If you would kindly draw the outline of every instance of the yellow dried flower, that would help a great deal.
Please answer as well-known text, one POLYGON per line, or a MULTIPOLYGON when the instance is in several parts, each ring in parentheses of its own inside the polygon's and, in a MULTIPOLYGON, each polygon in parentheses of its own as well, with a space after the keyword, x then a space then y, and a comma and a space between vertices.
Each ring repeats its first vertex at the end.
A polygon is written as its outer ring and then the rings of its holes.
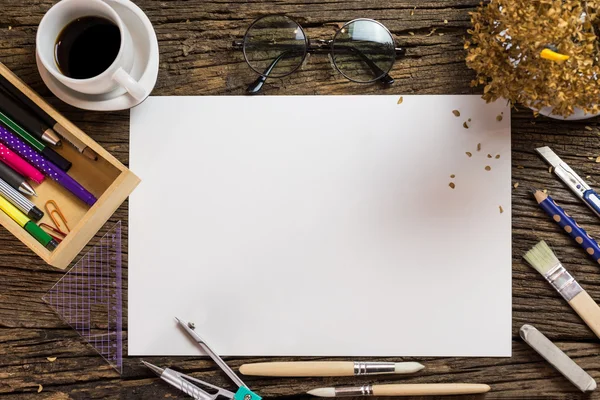
POLYGON ((514 104, 520 103, 536 109, 547 106, 553 108, 553 113, 565 117, 572 114, 577 107, 588 113, 600 113, 600 48, 597 33, 600 29, 600 0, 563 0, 559 1, 543 0, 496 0, 480 5, 471 15, 472 28, 467 31, 470 35, 463 46, 469 50, 466 59, 467 65, 477 72, 476 79, 471 82, 472 86, 483 85, 483 98, 489 102, 504 97, 514 104), (561 54, 568 55, 569 59, 561 63, 541 58, 539 53, 549 46, 561 54))

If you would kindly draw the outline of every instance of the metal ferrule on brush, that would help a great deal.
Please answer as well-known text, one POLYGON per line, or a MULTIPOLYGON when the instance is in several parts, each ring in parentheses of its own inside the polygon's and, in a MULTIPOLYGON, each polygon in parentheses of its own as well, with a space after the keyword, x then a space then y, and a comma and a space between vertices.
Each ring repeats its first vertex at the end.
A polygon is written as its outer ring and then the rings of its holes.
POLYGON ((583 291, 581 287, 565 268, 559 263, 545 274, 544 276, 551 285, 562 295, 565 300, 570 301, 577 295, 583 291))
POLYGON ((385 362, 354 362, 354 375, 365 375, 378 374, 391 373, 395 372, 395 363, 385 362))
POLYGON ((373 395, 373 389, 372 385, 364 385, 357 387, 341 387, 335 389, 335 396, 338 397, 367 396, 373 395))

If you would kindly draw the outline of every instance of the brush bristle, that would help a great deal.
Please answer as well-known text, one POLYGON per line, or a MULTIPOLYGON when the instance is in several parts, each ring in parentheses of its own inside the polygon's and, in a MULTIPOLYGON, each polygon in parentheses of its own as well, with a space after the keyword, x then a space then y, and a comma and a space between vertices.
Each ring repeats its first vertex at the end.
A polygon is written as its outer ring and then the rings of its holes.
POLYGON ((554 267, 560 262, 548 245, 543 241, 541 241, 533 247, 524 255, 524 259, 535 269, 541 274, 544 275, 554 267))

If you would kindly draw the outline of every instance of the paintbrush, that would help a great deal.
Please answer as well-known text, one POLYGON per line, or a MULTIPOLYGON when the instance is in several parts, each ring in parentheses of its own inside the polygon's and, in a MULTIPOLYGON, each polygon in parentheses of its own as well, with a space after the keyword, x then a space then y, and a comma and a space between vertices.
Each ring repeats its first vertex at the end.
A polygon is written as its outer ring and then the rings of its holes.
POLYGON ((366 375, 391 374, 408 374, 417 372, 425 368, 422 364, 415 362, 402 362, 398 363, 390 362, 370 362, 348 361, 309 361, 307 362, 272 362, 243 364, 239 370, 243 375, 260 376, 283 377, 324 377, 343 376, 366 375))
POLYGON ((375 385, 366 385, 354 387, 331 387, 314 389, 307 392, 309 394, 318 397, 343 397, 366 396, 430 396, 449 395, 476 394, 485 393, 490 390, 490 386, 483 384, 455 383, 442 383, 438 384, 397 384, 375 385))
POLYGON ((524 255, 525 260, 535 269, 556 289, 596 335, 600 338, 600 308, 590 296, 577 282, 563 266, 547 244, 542 240, 524 255))

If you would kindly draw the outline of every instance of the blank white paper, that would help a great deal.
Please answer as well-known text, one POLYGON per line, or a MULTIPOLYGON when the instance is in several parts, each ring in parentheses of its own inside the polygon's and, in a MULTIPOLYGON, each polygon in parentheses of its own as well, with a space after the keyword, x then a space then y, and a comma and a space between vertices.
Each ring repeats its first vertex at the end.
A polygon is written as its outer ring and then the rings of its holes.
POLYGON ((511 356, 511 240, 510 111, 503 100, 487 105, 479 96, 404 96, 400 105, 397 96, 197 97, 152 97, 131 111, 130 167, 143 181, 130 197, 128 355, 192 355, 203 354, 174 321, 175 316, 195 323, 197 332, 221 355, 252 356, 511 356))

